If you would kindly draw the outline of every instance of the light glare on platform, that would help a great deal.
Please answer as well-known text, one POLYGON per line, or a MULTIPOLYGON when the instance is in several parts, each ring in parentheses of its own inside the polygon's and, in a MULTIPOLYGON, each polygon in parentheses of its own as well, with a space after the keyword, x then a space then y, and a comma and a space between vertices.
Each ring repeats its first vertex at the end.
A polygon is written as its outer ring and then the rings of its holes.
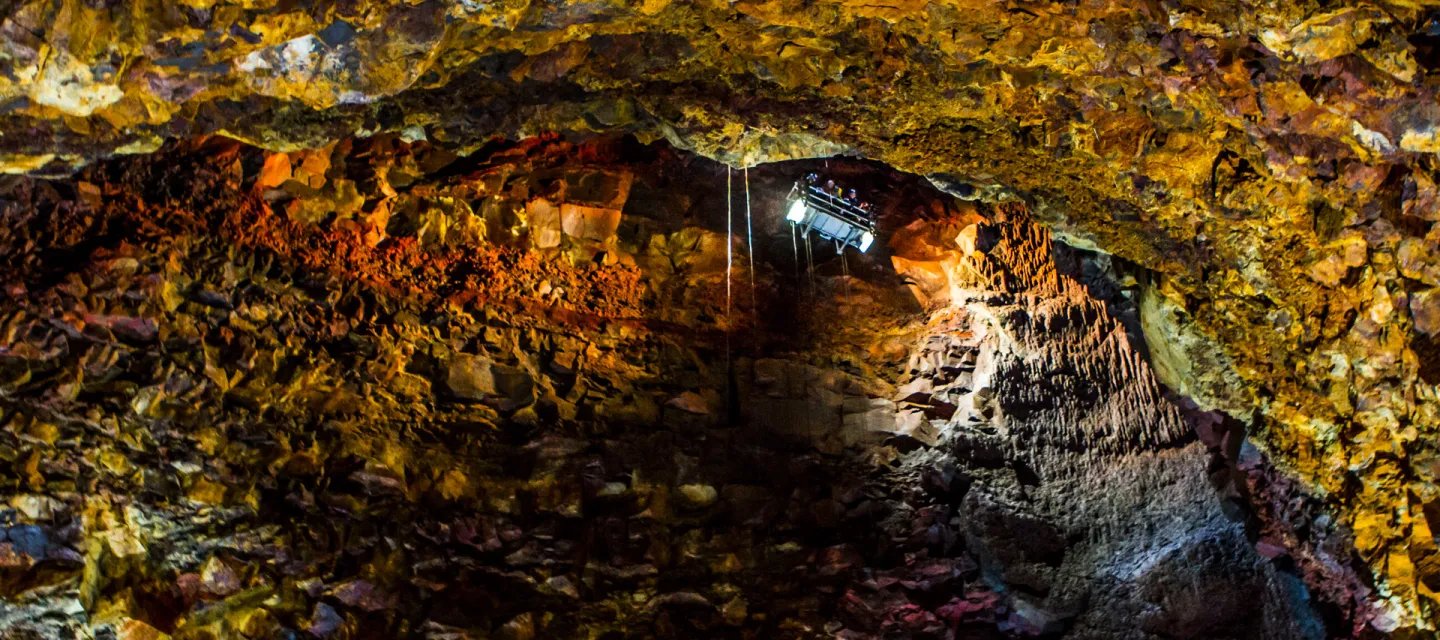
POLYGON ((791 206, 786 216, 787 220, 797 224, 802 222, 806 213, 806 206, 803 199, 797 199, 791 206))
POLYGON ((859 246, 858 247, 860 252, 864 253, 872 243, 874 238, 872 232, 867 231, 862 234, 859 246))

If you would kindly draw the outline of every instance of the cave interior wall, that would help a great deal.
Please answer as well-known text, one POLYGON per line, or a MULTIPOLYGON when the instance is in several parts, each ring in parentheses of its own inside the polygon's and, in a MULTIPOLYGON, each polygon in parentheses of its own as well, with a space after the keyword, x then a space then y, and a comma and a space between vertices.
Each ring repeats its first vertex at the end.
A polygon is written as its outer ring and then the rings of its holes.
POLYGON ((1316 638, 1364 627, 1375 598, 1343 526, 1327 525, 1316 499, 1278 473, 1222 415, 1170 401, 1146 360, 1137 281, 1109 257, 1062 246, 1018 204, 977 204, 937 192, 924 179, 853 159, 816 160, 737 171, 673 148, 623 137, 497 141, 469 156, 389 133, 300 152, 270 152, 214 136, 175 144, 154 156, 106 162, 69 179, 7 178, 0 250, 6 257, 0 453, 8 466, 2 620, 22 634, 277 638, 291 632, 344 637, 1003 637, 1054 634, 1154 637, 1316 638), (823 245, 811 279, 779 219, 791 180, 817 169, 874 194, 885 245, 841 260, 823 245), (731 313, 726 316, 725 176, 736 196, 749 184, 757 239, 753 274, 743 234, 732 236, 731 313))

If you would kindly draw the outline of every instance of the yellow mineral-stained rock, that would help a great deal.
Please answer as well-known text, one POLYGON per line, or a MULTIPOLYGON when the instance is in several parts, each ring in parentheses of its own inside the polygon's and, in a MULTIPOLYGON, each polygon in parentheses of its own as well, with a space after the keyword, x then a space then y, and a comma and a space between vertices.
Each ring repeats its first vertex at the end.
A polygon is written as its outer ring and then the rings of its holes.
MULTIPOLYGON (((942 309, 980 290, 1068 299, 1077 294, 1047 266, 1052 237, 1133 267, 1136 325, 1149 364, 1107 360, 1126 375, 1153 375, 1176 393, 1245 425, 1248 441, 1317 501, 1338 536, 1352 534, 1374 590, 1326 596, 1355 603, 1357 629, 1434 631, 1433 559, 1410 502, 1434 503, 1440 430, 1440 202, 1434 178, 1440 167, 1440 23, 1431 2, 1120 2, 998 4, 978 1, 486 2, 203 0, 142 3, 18 0, 0 10, 0 173, 58 177, 91 166, 83 181, 0 180, 7 214, 0 250, 13 259, 0 320, 0 397, 45 390, 7 413, 90 403, 97 413, 12 421, 13 440, 0 443, 14 492, 89 495, 95 483, 116 482, 220 514, 285 493, 299 509, 360 513, 381 507, 367 499, 290 489, 283 478, 248 478, 215 459, 287 456, 276 469, 309 478, 346 463, 311 445, 336 433, 361 443, 376 407, 401 407, 392 423, 439 451, 465 445, 434 430, 484 439, 557 420, 673 420, 675 430, 730 413, 716 401, 705 415, 666 403, 702 389, 614 385, 591 378, 574 354, 525 332, 534 327, 485 316, 530 305, 609 340, 640 324, 583 325, 622 318, 702 331, 733 329, 716 294, 737 241, 714 224, 719 200, 667 185, 669 200, 622 167, 603 145, 554 152, 557 138, 626 134, 739 166, 853 154, 925 177, 957 199, 1019 205, 1054 234, 1015 236, 992 257, 978 220, 925 209, 882 215, 881 265, 908 278, 889 287, 834 294, 838 318, 875 313, 902 287, 925 309, 942 309), (199 181, 148 179, 139 164, 96 165, 109 157, 181 148, 199 181), (427 315, 432 296, 508 333, 483 345, 451 316, 427 315), (231 439, 231 410, 300 433, 284 446, 253 433, 231 439), (113 237, 148 251, 120 269, 113 237), (98 476, 56 461, 80 446, 98 476), (196 256, 201 231, 235 244, 196 256), (633 213, 645 206, 669 212, 641 224, 633 213), (362 333, 383 315, 400 328, 362 333), (124 285, 156 255, 148 280, 124 285), (381 351, 414 342, 402 359, 381 351), (434 396, 459 405, 435 414, 434 396), (91 448, 76 430, 108 439, 91 448), (156 244, 183 227, 187 240, 156 244), (310 278, 278 282, 286 268, 310 278)), ((365 477, 395 489, 382 499, 474 499, 509 505, 513 496, 486 494, 469 470, 365 477)), ((701 609, 728 625, 757 619, 755 598, 734 607, 654 594, 656 629, 701 609)), ((505 526, 446 523, 429 536, 483 549, 505 526)), ((307 603, 302 612, 312 630, 363 627, 350 613, 307 603)), ((560 487, 546 497, 567 514, 598 497, 581 487, 560 487)), ((935 437, 912 409, 901 426, 857 416, 849 423, 935 437)), ((701 357, 669 353, 678 381, 713 374, 701 357)), ((757 220, 771 219, 786 182, 756 186, 757 220)), ((635 578, 591 567, 577 550, 574 585, 635 578)), ((119 604, 135 635, 177 629, 119 604)), ((875 339, 848 365, 861 372, 896 350, 875 339)), ((1039 634, 1052 630, 1029 602, 1014 624, 1039 634)), ((284 612, 245 618, 245 628, 297 623, 284 612)), ((507 610, 477 634, 491 634, 533 612, 507 610)), ((1024 311, 1058 324, 1069 316, 1038 301, 1024 311)), ((385 537, 307 528, 292 536, 385 537)), ((1027 337, 996 331, 994 339, 1023 350, 1027 337)), ((698 164, 674 163, 673 174, 699 180, 698 164)), ((1314 554, 1301 563, 1312 577, 1330 562, 1314 554)), ((661 478, 655 486, 694 486, 685 478, 661 478)), ((984 596, 948 608, 955 619, 984 596)))

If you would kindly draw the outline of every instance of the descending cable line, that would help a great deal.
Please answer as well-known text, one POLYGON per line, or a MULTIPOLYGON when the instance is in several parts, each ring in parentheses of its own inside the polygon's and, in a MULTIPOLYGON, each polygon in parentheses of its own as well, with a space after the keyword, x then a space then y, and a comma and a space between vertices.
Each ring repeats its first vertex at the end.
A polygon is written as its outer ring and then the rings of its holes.
POLYGON ((732 169, 727 164, 727 240, 726 263, 726 310, 725 314, 727 335, 728 337, 731 306, 731 273, 733 262, 733 227, 732 214, 733 210, 732 199, 732 169))
POLYGON ((813 272, 812 274, 813 263, 811 256, 810 240, 808 234, 802 234, 806 241, 806 252, 805 283, 805 295, 809 296, 813 298, 813 272))
POLYGON ((744 179, 746 206, 745 210, 747 231, 747 251, 749 259, 751 303, 751 313, 757 315, 755 285, 754 258, 753 243, 753 235, 750 194, 748 178, 748 165, 744 170, 744 179))
POLYGON ((845 304, 850 304, 851 293, 850 290, 850 280, 848 268, 848 260, 845 246, 837 244, 837 248, 840 254, 842 265, 842 272, 844 280, 845 292, 845 304))
POLYGON ((810 294, 813 299, 816 294, 816 287, 814 273, 813 248, 809 234, 805 234, 807 250, 807 277, 809 284, 810 294))
POLYGON ((732 302, 731 277, 733 262, 733 234, 732 169, 727 163, 727 186, 726 190, 727 216, 726 278, 725 330, 725 358, 727 382, 726 403, 728 417, 734 401, 730 391, 734 379, 731 358, 731 310, 732 302))
POLYGON ((795 280, 796 286, 799 287, 802 285, 800 268, 800 263, 798 251, 798 243, 796 231, 796 224, 792 222, 790 226, 792 234, 792 250, 794 254, 795 280))
POLYGON ((818 296, 818 286, 815 271, 815 267, 813 243, 811 238, 807 232, 807 250, 809 262, 809 275, 811 283, 812 296, 818 296))

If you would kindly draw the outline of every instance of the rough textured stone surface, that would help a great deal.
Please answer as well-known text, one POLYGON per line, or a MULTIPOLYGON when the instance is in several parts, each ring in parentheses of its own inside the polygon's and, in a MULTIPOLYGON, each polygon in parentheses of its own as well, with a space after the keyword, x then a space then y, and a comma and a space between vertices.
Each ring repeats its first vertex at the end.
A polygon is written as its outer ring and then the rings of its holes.
MULTIPOLYGON (((3 4, 0 163, 9 172, 59 173, 107 154, 152 151, 166 138, 220 132, 287 153, 321 148, 348 136, 386 130, 467 154, 497 135, 625 130, 737 164, 853 151, 923 175, 963 198, 1020 199, 1065 242, 1119 256, 1149 269, 1146 299, 1168 311, 1146 323, 1149 335, 1176 338, 1160 371, 1168 384, 1254 425, 1250 437, 1352 529, 1385 604, 1380 628, 1434 628, 1430 513, 1436 510, 1437 350, 1424 291, 1440 284, 1434 189, 1440 113, 1435 103, 1440 32, 1432 2, 1033 2, 609 2, 258 2, 111 3, 14 1, 3 4), (1180 366, 1187 355, 1201 355, 1199 367, 1180 366)), ((337 184, 323 202, 303 201, 295 217, 354 211, 355 195, 337 184)), ((561 241, 552 223, 541 244, 561 241)))
MULTIPOLYGON (((0 621, 21 637, 817 638, 979 638, 1066 634, 1072 637, 1320 638, 1366 627, 1379 596, 1365 584, 1351 541, 1312 496, 1263 460, 1231 418, 1168 402, 1144 358, 1134 282, 1108 257, 1057 246, 1021 205, 977 206, 931 191, 921 179, 838 161, 826 170, 875 194, 888 244, 840 260, 820 245, 814 277, 802 275, 777 216, 757 217, 754 273, 740 235, 727 288, 723 167, 688 155, 627 140, 498 142, 463 159, 425 141, 383 135, 280 156, 215 137, 96 167, 66 181, 11 177, 0 186, 0 249, 7 286, 0 294, 0 457, 8 469, 0 558, 0 621), (602 225, 559 223, 567 206, 601 211, 602 225)), ((759 211, 778 212, 787 182, 819 163, 747 173, 759 211)))
MULTIPOLYGON (((1068 632, 1078 637, 1122 637, 1151 634, 1175 637, 1324 637, 1325 631, 1308 602, 1287 592, 1287 576, 1255 558, 1240 518, 1224 511, 1226 494, 1192 471, 1206 465, 1207 451, 1178 407, 1165 399, 1128 326, 1136 322, 1135 290, 1118 289, 1102 273, 1109 261, 1058 246, 1017 207, 1003 207, 986 219, 910 225, 904 232, 932 239, 957 238, 949 247, 924 244, 899 233, 892 242, 905 248, 893 258, 902 274, 920 271, 942 275, 922 294, 943 309, 930 322, 945 332, 930 336, 911 362, 910 372, 930 379, 927 393, 902 392, 906 403, 939 420, 940 445, 920 458, 923 470, 946 469, 958 461, 973 483, 959 511, 966 542, 975 551, 988 578, 1008 584, 1014 598, 1012 621, 1022 633, 1068 632)), ((1365 603, 1343 602, 1348 611, 1365 603)))

